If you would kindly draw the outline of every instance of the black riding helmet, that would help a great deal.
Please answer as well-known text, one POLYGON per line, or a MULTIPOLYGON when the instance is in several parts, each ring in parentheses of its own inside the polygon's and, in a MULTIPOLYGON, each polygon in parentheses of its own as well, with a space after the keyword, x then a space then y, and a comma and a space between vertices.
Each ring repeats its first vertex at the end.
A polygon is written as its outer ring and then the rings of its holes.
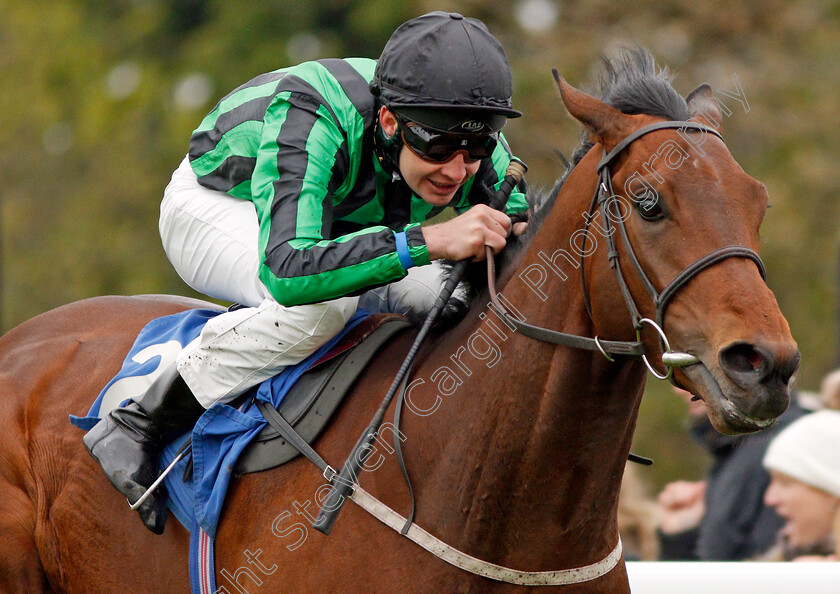
MULTIPOLYGON (((481 21, 454 13, 432 12, 408 21, 397 29, 387 43, 378 61, 370 88, 371 93, 379 98, 380 102, 403 119, 435 131, 462 134, 487 134, 500 131, 508 119, 521 116, 521 112, 512 108, 512 75, 510 66, 502 46, 481 21)), ((402 142, 399 134, 386 138, 377 121, 375 144, 377 156, 387 171, 397 171, 397 161, 402 142)))

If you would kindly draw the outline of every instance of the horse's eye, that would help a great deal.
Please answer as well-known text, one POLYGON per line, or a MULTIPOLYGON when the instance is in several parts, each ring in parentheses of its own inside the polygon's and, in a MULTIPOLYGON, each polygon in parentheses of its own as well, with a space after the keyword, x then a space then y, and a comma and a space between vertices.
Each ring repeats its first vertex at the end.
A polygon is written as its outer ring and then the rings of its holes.
POLYGON ((658 193, 649 190, 641 201, 636 202, 636 207, 641 217, 645 220, 651 222, 658 221, 664 218, 665 214, 662 205, 662 200, 658 193))

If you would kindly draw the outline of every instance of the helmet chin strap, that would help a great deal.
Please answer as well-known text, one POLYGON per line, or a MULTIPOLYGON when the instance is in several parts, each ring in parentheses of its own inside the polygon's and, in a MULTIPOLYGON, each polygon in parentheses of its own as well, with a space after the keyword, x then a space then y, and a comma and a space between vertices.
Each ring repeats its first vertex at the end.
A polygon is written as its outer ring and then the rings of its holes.
POLYGON ((402 136, 397 133, 387 136, 378 117, 374 127, 373 143, 374 152, 380 164, 385 171, 392 175, 400 175, 399 168, 399 156, 403 145, 402 136))

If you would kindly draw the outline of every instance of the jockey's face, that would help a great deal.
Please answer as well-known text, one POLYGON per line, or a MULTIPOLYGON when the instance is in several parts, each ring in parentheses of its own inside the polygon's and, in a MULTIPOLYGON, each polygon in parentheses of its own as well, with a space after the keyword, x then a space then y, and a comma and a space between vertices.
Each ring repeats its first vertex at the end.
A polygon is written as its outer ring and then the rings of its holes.
MULTIPOLYGON (((466 151, 456 152, 452 158, 442 163, 425 160, 408 147, 403 145, 399 157, 399 170, 403 179, 414 192, 429 204, 436 206, 445 206, 450 202, 459 188, 471 177, 476 173, 480 165, 480 160, 468 160, 466 151)), ((397 122, 392 113, 383 107, 380 113, 381 123, 384 131, 388 136, 399 132, 397 122)))

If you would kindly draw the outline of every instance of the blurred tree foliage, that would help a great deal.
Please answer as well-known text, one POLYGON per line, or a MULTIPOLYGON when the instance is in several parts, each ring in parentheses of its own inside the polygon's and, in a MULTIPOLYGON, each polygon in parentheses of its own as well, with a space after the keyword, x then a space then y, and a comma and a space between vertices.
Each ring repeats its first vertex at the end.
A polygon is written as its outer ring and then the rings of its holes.
MULTIPOLYGON (((684 94, 706 81, 733 110, 723 127, 729 147, 745 170, 768 185, 772 204, 761 233, 770 282, 803 350, 800 386, 813 389, 836 362, 836 320, 838 185, 840 78, 840 4, 834 1, 643 0, 631 3, 602 0, 400 0, 312 0, 297 2, 226 0, 0 0, 0 70, 4 87, 0 93, 0 199, 2 203, 2 325, 4 329, 63 303, 101 294, 192 293, 171 269, 161 248, 156 223, 160 195, 186 149, 190 133, 218 98, 253 75, 311 58, 356 55, 376 57, 396 25, 431 9, 453 10, 483 19, 506 47, 515 73, 515 103, 526 117, 511 122, 505 131, 515 150, 530 166, 530 184, 545 187, 563 172, 554 148, 570 155, 579 140, 579 128, 563 111, 549 70, 555 66, 574 85, 592 89, 600 68, 599 55, 636 42, 646 47, 676 74, 675 87, 684 94), (718 88, 734 89, 733 73, 743 87, 750 109, 719 94, 718 88)), ((682 406, 660 383, 648 391, 636 440, 642 454, 655 454, 660 463, 656 476, 659 482, 675 474, 700 473, 703 462, 701 452, 683 447, 682 406)))

